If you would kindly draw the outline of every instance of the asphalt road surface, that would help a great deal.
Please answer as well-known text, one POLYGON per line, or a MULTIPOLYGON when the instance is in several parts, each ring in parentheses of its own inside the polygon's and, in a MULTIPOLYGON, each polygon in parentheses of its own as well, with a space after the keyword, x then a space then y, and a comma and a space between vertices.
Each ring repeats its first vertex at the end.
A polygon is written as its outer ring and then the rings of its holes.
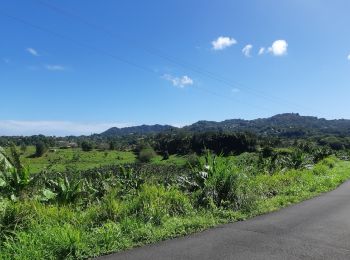
POLYGON ((145 259, 149 260, 162 259, 260 259, 350 259, 350 182, 346 182, 337 189, 333 191, 276 212, 256 217, 250 220, 224 225, 185 237, 170 240, 102 257, 101 260, 124 259, 145 259))

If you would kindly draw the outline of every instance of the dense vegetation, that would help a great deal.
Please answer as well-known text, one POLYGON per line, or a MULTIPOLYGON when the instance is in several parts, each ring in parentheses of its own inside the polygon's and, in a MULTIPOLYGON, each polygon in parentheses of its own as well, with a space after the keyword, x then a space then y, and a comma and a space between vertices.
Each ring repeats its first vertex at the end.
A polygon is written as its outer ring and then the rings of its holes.
MULTIPOLYGON (((29 168, 30 172, 34 174, 44 171, 64 172, 69 171, 77 171, 90 169, 109 165, 128 164, 138 162, 138 153, 130 151, 106 150, 99 150, 95 149, 85 153, 81 148, 57 149, 51 149, 42 156, 40 157, 35 156, 36 146, 27 146, 25 153, 18 147, 21 162, 24 166, 29 168)), ((185 165, 189 156, 170 155, 167 160, 163 160, 163 156, 153 154, 150 163, 153 164, 166 164, 185 165)), ((6 150, 9 155, 12 148, 8 147, 3 150, 6 150)))
POLYGON ((120 136, 132 134, 154 134, 168 132, 177 132, 179 131, 195 133, 212 131, 237 132, 254 132, 252 133, 271 136, 288 137, 298 137, 296 138, 318 135, 339 135, 348 136, 350 133, 350 120, 346 120, 342 119, 338 120, 328 120, 321 118, 306 116, 300 116, 299 114, 287 113, 266 118, 251 120, 235 119, 231 119, 220 122, 208 121, 200 121, 191 125, 181 128, 177 128, 166 125, 165 126, 157 125, 150 126, 144 125, 136 127, 116 128, 112 128, 102 133, 101 135, 108 136, 120 136))
POLYGON ((134 149, 141 139, 150 139, 150 142, 159 140, 155 137, 163 136, 181 136, 189 138, 200 133, 214 133, 237 134, 248 133, 257 137, 258 142, 279 142, 278 146, 286 146, 293 145, 293 142, 302 140, 320 145, 326 145, 330 146, 334 149, 350 149, 350 120, 341 119, 339 120, 329 120, 295 114, 281 114, 268 118, 251 120, 233 119, 220 122, 206 121, 200 121, 191 125, 180 128, 173 127, 165 125, 155 125, 151 126, 145 125, 133 127, 119 128, 112 128, 100 134, 96 134, 89 136, 46 137, 41 135, 25 137, 21 136, 5 137, 0 137, 0 146, 8 146, 11 142, 18 146, 25 145, 35 145, 39 142, 43 142, 52 147, 59 141, 75 142, 81 147, 83 142, 87 142, 97 148, 101 148, 106 149, 112 143, 113 148, 117 150, 130 150, 134 149))
POLYGON ((239 120, 230 120, 218 123, 202 121, 181 129, 165 126, 145 126, 122 129, 113 129, 99 135, 72 137, 48 137, 44 136, 16 137, 0 137, 0 166, 0 259, 80 259, 104 254, 133 247, 139 245, 186 234, 222 223, 241 220, 280 208, 332 189, 350 177, 348 121, 344 120, 332 121, 289 114, 251 121, 239 120))
MULTIPOLYGON (((100 255, 167 238, 186 234, 221 223, 241 220, 285 206, 334 188, 350 176, 350 164, 328 155, 328 151, 317 147, 307 152, 300 149, 262 149, 258 152, 243 153, 238 156, 223 157, 214 155, 208 151, 201 157, 193 155, 184 166, 136 163, 101 167, 83 171, 69 170, 61 173, 54 171, 45 171, 32 175, 19 161, 19 150, 13 147, 8 158, 17 167, 9 168, 3 167, 0 172, 0 258, 9 259, 76 259, 100 255)), ((151 149, 150 146, 141 146, 140 152, 146 149, 151 149)), ((337 156, 348 156, 344 153, 337 156)))

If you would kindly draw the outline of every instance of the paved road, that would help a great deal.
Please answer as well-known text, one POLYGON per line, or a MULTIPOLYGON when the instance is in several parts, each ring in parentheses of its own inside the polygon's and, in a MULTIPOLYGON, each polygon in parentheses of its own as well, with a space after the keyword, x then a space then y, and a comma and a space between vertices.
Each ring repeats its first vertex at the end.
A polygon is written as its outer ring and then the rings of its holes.
POLYGON ((257 217, 247 221, 224 225, 199 233, 185 237, 162 242, 103 257, 100 260, 125 259, 203 259, 302 259, 350 259, 350 182, 347 182, 332 192, 273 213, 257 217))

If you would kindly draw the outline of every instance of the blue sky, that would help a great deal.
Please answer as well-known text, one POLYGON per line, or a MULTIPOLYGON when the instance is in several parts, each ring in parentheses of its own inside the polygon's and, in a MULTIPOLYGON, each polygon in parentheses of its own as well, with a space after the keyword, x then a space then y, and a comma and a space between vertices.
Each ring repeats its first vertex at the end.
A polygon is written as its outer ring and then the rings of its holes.
POLYGON ((111 126, 122 126, 159 123, 163 124, 184 125, 200 120, 221 120, 235 118, 251 119, 270 116, 278 113, 291 112, 328 118, 350 118, 349 102, 350 90, 350 17, 348 13, 350 2, 346 0, 292 0, 288 1, 272 0, 238 1, 222 0, 214 1, 204 0, 150 1, 122 0, 87 1, 51 0, 3 0, 0 7, 0 89, 1 93, 0 112, 0 134, 6 135, 19 134, 88 134, 102 131, 111 126))

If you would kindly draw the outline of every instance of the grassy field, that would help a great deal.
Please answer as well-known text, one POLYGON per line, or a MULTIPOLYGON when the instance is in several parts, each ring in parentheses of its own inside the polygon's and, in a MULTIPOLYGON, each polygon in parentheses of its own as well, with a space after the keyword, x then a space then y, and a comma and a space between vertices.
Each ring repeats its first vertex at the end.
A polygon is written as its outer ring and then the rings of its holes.
POLYGON ((199 166, 188 176, 179 171, 166 176, 159 170, 164 166, 153 164, 150 172, 145 173, 144 169, 104 168, 68 175, 50 173, 38 175, 35 180, 16 183, 12 181, 7 186, 3 184, 1 192, 3 197, 0 201, 0 259, 82 259, 109 253, 173 237, 184 235, 223 223, 242 220, 281 208, 333 189, 350 177, 350 162, 337 160, 333 157, 324 159, 309 169, 288 169, 278 170, 271 174, 265 173, 258 164, 237 166, 237 161, 231 158, 207 157, 207 164, 199 166), (256 167, 260 172, 251 170, 256 167))
MULTIPOLYGON (((72 169, 77 170, 84 170, 107 165, 113 165, 129 163, 133 163, 137 160, 135 154, 131 152, 117 151, 108 151, 110 150, 102 151, 95 150, 88 152, 83 152, 80 148, 58 149, 46 152, 42 157, 34 157, 35 150, 35 146, 28 146, 26 151, 21 156, 21 160, 25 167, 29 167, 31 173, 37 173, 45 169, 52 171, 59 171, 61 172, 72 169)), ((159 155, 152 159, 152 163, 161 165, 168 164, 183 165, 187 162, 185 157, 172 155, 168 160, 163 160, 159 155)))

